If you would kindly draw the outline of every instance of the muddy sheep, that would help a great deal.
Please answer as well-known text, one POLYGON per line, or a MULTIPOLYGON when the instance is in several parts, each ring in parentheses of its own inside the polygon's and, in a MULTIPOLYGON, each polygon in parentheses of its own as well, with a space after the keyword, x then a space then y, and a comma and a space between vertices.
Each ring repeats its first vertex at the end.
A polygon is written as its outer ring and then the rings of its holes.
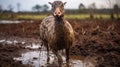
POLYGON ((69 67, 69 51, 71 46, 72 46, 74 39, 74 34, 73 29, 69 22, 64 19, 64 6, 66 3, 66 2, 64 3, 60 1, 54 1, 53 3, 49 2, 49 3, 52 7, 52 16, 49 16, 42 21, 40 25, 40 37, 42 42, 47 49, 47 62, 48 64, 50 59, 49 56, 49 51, 52 50, 52 51, 56 56, 58 60, 59 67, 62 67, 63 61, 63 60, 60 54, 59 55, 59 51, 65 49, 66 59, 66 63, 67 67, 69 67))

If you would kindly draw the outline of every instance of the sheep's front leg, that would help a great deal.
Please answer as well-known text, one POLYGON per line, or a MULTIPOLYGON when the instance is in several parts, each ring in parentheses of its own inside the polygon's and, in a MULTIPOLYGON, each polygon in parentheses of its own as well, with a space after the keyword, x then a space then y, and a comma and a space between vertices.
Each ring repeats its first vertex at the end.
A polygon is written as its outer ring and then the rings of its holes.
POLYGON ((62 67, 63 62, 62 58, 59 54, 58 51, 54 50, 53 51, 53 52, 56 56, 58 60, 59 67, 62 67))
POLYGON ((49 52, 50 48, 48 44, 47 46, 47 63, 49 64, 50 59, 49 54, 49 52))

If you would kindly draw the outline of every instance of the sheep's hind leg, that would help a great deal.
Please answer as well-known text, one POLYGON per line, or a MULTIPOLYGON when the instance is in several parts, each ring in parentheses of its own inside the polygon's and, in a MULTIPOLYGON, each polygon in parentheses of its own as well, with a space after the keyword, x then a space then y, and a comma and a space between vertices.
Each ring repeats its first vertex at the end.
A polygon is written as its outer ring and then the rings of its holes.
POLYGON ((62 67, 63 62, 62 58, 59 54, 58 51, 54 50, 53 51, 53 52, 56 56, 58 60, 59 67, 62 67))
POLYGON ((69 67, 69 49, 70 48, 66 49, 66 66, 69 67))

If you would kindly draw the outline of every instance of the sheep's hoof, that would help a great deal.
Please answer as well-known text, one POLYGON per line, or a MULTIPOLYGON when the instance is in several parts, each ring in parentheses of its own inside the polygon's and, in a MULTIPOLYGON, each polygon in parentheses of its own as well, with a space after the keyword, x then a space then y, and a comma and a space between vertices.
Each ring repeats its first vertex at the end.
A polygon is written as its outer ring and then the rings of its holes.
POLYGON ((59 62, 59 67, 63 67, 63 63, 59 62))
POLYGON ((47 60, 47 64, 49 64, 50 58, 48 56, 47 60))

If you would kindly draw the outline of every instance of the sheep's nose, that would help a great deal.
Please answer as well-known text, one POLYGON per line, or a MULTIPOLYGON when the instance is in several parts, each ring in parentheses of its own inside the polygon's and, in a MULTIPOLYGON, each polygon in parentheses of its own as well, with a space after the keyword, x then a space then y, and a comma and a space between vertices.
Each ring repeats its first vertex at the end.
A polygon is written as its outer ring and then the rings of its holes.
POLYGON ((59 15, 61 13, 59 12, 55 12, 56 15, 59 15))
POLYGON ((54 11, 54 15, 59 15, 60 17, 61 13, 59 8, 56 8, 55 13, 54 11))

